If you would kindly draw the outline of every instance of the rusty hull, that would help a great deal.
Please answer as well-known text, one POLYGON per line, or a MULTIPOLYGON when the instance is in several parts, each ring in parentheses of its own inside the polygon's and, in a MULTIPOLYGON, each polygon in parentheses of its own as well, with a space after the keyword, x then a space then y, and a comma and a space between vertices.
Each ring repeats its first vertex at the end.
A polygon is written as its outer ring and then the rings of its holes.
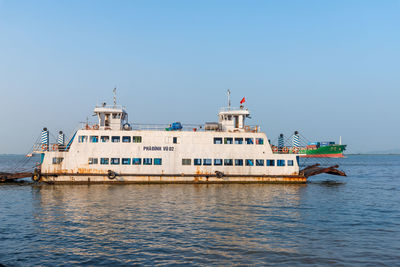
POLYGON ((158 174, 117 174, 113 180, 109 178, 106 173, 48 173, 46 174, 42 174, 40 181, 50 183, 62 183, 66 184, 77 183, 126 183, 149 184, 209 184, 248 183, 306 183, 308 179, 304 176, 298 175, 286 175, 282 176, 274 175, 235 175, 225 176, 218 178, 216 174, 166 174, 162 175, 158 174))

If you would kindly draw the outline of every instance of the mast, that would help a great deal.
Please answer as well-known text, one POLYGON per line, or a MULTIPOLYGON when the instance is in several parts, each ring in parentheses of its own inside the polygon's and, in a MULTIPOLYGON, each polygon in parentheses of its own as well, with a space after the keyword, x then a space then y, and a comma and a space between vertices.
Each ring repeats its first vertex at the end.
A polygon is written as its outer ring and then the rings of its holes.
POLYGON ((115 86, 113 90, 114 98, 114 108, 116 108, 116 88, 115 86))
POLYGON ((228 109, 229 111, 231 107, 230 94, 231 94, 230 89, 227 90, 228 104, 228 109))

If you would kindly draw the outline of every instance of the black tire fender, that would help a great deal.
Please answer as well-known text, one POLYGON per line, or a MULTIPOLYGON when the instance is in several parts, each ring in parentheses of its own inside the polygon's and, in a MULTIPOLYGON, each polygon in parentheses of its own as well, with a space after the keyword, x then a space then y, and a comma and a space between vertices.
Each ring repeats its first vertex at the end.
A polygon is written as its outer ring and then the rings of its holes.
POLYGON ((108 170, 107 175, 108 178, 111 179, 115 179, 117 175, 116 174, 114 171, 110 170, 108 170))
POLYGON ((35 168, 31 178, 32 178, 32 180, 37 182, 38 181, 40 180, 41 176, 40 171, 36 168, 35 168))
POLYGON ((223 178, 224 174, 224 173, 219 171, 215 171, 217 179, 218 178, 223 178))

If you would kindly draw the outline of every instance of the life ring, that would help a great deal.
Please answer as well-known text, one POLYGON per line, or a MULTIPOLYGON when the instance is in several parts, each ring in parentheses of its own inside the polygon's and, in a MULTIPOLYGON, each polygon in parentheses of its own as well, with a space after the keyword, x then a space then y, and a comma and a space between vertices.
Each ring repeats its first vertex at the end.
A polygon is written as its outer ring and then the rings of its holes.
POLYGON ((48 145, 46 144, 42 144, 41 148, 43 148, 41 149, 47 151, 48 147, 48 145))
POLYGON ((274 145, 273 149, 272 149, 274 153, 278 152, 278 148, 275 146, 274 145))
POLYGON ((112 170, 108 170, 107 175, 108 178, 111 179, 115 179, 116 177, 116 173, 113 171, 112 170))
POLYGON ((98 130, 99 128, 100 127, 96 124, 97 125, 93 125, 92 129, 93 127, 93 130, 98 130))
POLYGON ((299 148, 297 147, 293 147, 292 152, 293 154, 297 154, 299 152, 299 148))
POLYGON ((87 129, 85 130, 90 130, 91 128, 87 123, 85 128, 87 129))
POLYGON ((37 168, 35 168, 31 178, 32 178, 32 180, 37 182, 38 181, 39 181, 41 177, 40 173, 37 168))
POLYGON ((53 144, 52 149, 54 150, 52 151, 57 151, 59 147, 58 144, 53 144))
POLYGON ((283 153, 288 153, 288 148, 287 147, 283 147, 282 150, 283 153))

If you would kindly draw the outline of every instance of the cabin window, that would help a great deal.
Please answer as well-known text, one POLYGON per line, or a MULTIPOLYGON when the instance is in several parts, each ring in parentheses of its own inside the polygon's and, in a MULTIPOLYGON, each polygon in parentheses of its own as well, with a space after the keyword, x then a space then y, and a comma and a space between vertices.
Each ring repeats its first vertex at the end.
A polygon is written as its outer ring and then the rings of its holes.
POLYGON ((214 164, 215 166, 219 166, 222 165, 222 159, 214 159, 214 164))
POLYGON ((245 162, 246 162, 246 166, 254 166, 254 160, 252 159, 246 159, 245 162))
POLYGON ((123 136, 122 138, 122 142, 126 143, 130 143, 131 141, 131 137, 129 136, 123 136))
POLYGON ((113 113, 112 116, 113 119, 119 119, 121 116, 121 114, 119 113, 113 113))
POLYGON ((101 158, 100 163, 100 164, 104 165, 108 165, 109 163, 109 158, 101 158))
POLYGON ((101 142, 104 143, 109 142, 109 138, 110 140, 109 136, 101 136, 101 142))
POLYGON ((277 166, 285 166, 285 160, 277 160, 277 166))
POLYGON ((252 138, 245 138, 245 143, 250 145, 253 144, 254 144, 254 139, 252 138))
POLYGON ((215 138, 214 139, 214 144, 222 144, 222 138, 217 137, 215 138))
POLYGON ((275 160, 268 160, 266 161, 267 165, 268 166, 275 166, 275 160))
POLYGON ((288 166, 294 166, 294 164, 293 160, 288 160, 287 163, 288 166))
POLYGON ((235 144, 243 144, 243 138, 235 138, 235 144))
POLYGON ((152 165, 152 158, 143 158, 143 165, 152 165))
POLYGON ((141 143, 142 141, 142 137, 140 136, 133 136, 132 138, 132 142, 135 143, 141 143))
POLYGON ((111 165, 119 165, 120 163, 120 159, 118 158, 111 158, 111 165))
POLYGON ((98 143, 98 136, 90 136, 90 142, 93 143, 98 143))
POLYGON ((98 164, 98 158, 89 158, 88 163, 89 165, 93 165, 98 164))
POLYGON ((173 143, 176 144, 178 143, 178 137, 173 137, 173 143))
POLYGON ((63 160, 63 158, 61 157, 53 157, 52 159, 52 163, 55 164, 60 164, 63 160))
POLYGON ((224 144, 233 144, 233 138, 227 137, 225 138, 224 139, 224 144))
POLYGON ((111 141, 117 143, 121 142, 120 141, 120 136, 112 136, 111 141))
POLYGON ((182 165, 191 165, 191 159, 182 159, 182 165))
POLYGON ((131 159, 129 158, 122 158, 122 165, 130 165, 131 163, 131 159))
POLYGON ((132 160, 132 164, 135 165, 141 165, 141 158, 133 158, 132 160))
POLYGON ((233 164, 233 160, 231 159, 224 159, 224 165, 227 166, 232 166, 233 164))
POLYGON ((261 145, 265 144, 264 143, 264 139, 262 138, 256 138, 256 144, 261 145))
POLYGON ((201 165, 202 161, 201 159, 194 159, 194 165, 198 166, 201 165))
POLYGON ((243 166, 243 159, 235 159, 235 166, 243 166))
POLYGON ((212 159, 203 159, 203 165, 210 166, 208 165, 212 165, 212 159))
POLYGON ((80 140, 77 142, 82 143, 87 142, 88 137, 86 136, 79 136, 78 140, 80 140))
POLYGON ((264 160, 262 159, 256 159, 256 166, 264 166, 264 160))
POLYGON ((160 158, 154 158, 154 165, 162 165, 162 159, 160 158))

